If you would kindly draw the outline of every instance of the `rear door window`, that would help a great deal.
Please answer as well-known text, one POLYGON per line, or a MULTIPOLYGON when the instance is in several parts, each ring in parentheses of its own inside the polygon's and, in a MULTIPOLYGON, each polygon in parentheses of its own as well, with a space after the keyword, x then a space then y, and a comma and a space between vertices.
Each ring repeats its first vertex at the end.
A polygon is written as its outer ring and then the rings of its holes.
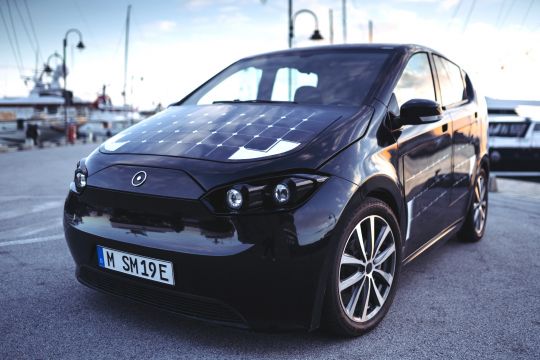
POLYGON ((460 103, 467 99, 467 96, 461 71, 459 67, 451 62, 439 56, 434 55, 434 61, 439 81, 442 100, 442 106, 446 107, 460 103))

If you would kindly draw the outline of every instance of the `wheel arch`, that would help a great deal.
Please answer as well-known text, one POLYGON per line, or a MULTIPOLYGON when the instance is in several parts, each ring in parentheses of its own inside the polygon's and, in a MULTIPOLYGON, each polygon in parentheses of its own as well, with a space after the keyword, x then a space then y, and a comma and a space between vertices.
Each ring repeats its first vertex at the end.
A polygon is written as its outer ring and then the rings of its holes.
POLYGON ((360 202, 369 197, 380 200, 387 204, 392 210, 398 221, 402 235, 406 230, 407 216, 403 193, 401 186, 393 179, 386 175, 378 175, 367 178, 354 195, 352 205, 355 206, 360 202))
MULTIPOLYGON (((479 166, 476 172, 477 173, 482 169, 486 172, 487 180, 489 185, 490 179, 490 163, 489 156, 488 154, 484 154, 480 160, 479 162, 479 166)), ((467 209, 469 209, 472 205, 473 199, 473 195, 474 191, 470 191, 469 195, 467 196, 469 197, 467 205, 467 209)), ((474 188, 474 184, 476 181, 477 174, 474 175, 473 184, 473 190, 474 188)))
POLYGON ((480 161, 480 167, 484 169, 485 170, 488 177, 489 177, 490 171, 490 163, 489 156, 488 154, 484 154, 480 161))

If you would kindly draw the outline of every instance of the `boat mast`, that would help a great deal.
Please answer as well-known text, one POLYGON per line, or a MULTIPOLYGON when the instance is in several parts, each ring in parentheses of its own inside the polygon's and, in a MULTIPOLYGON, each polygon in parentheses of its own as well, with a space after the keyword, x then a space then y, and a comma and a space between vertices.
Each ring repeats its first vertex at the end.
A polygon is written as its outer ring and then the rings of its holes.
POLYGON ((126 107, 126 92, 127 78, 128 56, 129 33, 130 27, 130 19, 131 5, 128 5, 127 11, 126 24, 125 48, 124 70, 124 74, 123 93, 122 91, 124 110, 126 107))

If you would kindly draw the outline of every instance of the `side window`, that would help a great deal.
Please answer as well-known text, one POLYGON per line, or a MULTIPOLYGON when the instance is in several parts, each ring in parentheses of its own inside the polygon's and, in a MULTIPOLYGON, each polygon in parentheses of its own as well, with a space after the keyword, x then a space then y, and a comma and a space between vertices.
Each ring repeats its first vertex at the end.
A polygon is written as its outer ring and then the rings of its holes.
POLYGON ((462 70, 462 76, 464 80, 465 87, 464 96, 464 100, 469 100, 467 101, 473 100, 475 95, 474 94, 475 92, 470 79, 467 73, 466 72, 462 70))
POLYGON ((433 80, 431 70, 427 53, 419 53, 412 56, 403 72, 394 92, 399 106, 412 99, 426 99, 436 101, 433 80))
POLYGON ((271 97, 271 100, 276 101, 293 101, 297 90, 301 87, 307 86, 316 88, 318 83, 318 76, 314 73, 303 73, 293 68, 280 68, 276 74, 275 81, 271 97))
POLYGON ((211 104, 215 101, 251 100, 257 99, 258 89, 262 74, 262 70, 254 67, 249 67, 236 73, 225 79, 201 98, 197 103, 199 105, 211 104))
POLYGON ((460 68, 456 65, 445 59, 435 55, 434 58, 435 67, 437 71, 440 86, 442 101, 442 106, 447 106, 458 103, 467 99, 467 95, 465 89, 462 74, 460 68))

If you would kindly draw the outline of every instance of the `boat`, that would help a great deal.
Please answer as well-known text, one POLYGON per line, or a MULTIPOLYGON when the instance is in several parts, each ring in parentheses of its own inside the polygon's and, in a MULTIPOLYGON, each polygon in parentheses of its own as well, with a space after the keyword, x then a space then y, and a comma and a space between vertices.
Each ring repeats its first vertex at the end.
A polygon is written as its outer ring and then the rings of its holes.
MULTIPOLYGON (((65 141, 66 129, 67 125, 74 127, 77 136, 89 140, 103 140, 140 121, 142 117, 136 108, 126 103, 126 89, 128 56, 130 5, 127 12, 125 48, 123 106, 114 106, 110 98, 106 93, 106 87, 103 86, 101 93, 93 102, 74 97, 72 92, 61 88, 60 79, 64 77, 62 63, 53 70, 47 63, 41 72, 36 71, 33 77, 25 79, 33 82, 33 87, 27 97, 7 97, 0 99, 0 145, 19 146, 26 144, 40 145, 44 142, 51 142, 60 143, 65 141)), ((62 59, 59 54, 55 53, 48 58, 54 57, 62 59)))
POLYGON ((104 85, 101 93, 91 105, 90 113, 86 122, 78 127, 77 134, 79 138, 84 138, 90 140, 95 140, 104 139, 115 135, 130 126, 140 121, 142 117, 138 110, 130 105, 114 106, 110 97, 106 93, 106 86, 104 85))
POLYGON ((8 146, 21 145, 31 138, 35 145, 45 142, 62 142, 65 132, 65 119, 64 111, 66 111, 68 121, 77 124, 85 123, 89 115, 91 102, 73 96, 72 92, 63 90, 60 85, 59 80, 62 75, 62 66, 58 65, 55 70, 47 71, 46 67, 40 74, 30 79, 34 84, 27 97, 8 97, 0 98, 0 143, 8 146), (66 97, 70 103, 65 109, 66 97), (45 77, 50 77, 50 82, 45 81, 45 77))

